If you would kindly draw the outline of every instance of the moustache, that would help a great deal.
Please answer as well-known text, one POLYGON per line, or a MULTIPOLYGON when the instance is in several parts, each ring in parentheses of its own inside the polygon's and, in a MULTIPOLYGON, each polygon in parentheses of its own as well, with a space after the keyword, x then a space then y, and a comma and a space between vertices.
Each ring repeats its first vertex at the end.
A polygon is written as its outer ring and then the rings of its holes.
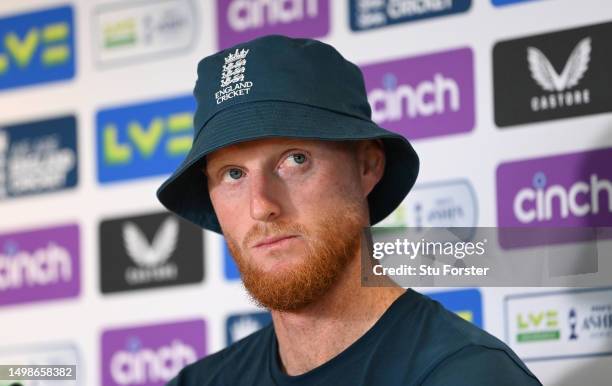
POLYGON ((309 236, 305 226, 299 223, 283 222, 271 222, 269 223, 257 223, 247 232, 242 242, 242 246, 245 250, 259 242, 263 239, 273 237, 288 235, 299 235, 305 237, 309 236))

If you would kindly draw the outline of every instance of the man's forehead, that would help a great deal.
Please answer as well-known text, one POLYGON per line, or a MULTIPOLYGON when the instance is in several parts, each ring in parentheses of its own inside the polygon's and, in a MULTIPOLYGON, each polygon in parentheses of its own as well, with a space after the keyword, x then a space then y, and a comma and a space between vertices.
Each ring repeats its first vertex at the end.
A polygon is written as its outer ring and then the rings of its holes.
POLYGON ((253 154, 260 151, 265 154, 269 151, 273 151, 276 149, 280 149, 292 147, 327 147, 340 145, 338 141, 333 141, 313 139, 283 137, 274 137, 270 138, 262 138, 253 140, 245 141, 230 145, 214 151, 206 155, 206 163, 213 163, 242 154, 253 154))

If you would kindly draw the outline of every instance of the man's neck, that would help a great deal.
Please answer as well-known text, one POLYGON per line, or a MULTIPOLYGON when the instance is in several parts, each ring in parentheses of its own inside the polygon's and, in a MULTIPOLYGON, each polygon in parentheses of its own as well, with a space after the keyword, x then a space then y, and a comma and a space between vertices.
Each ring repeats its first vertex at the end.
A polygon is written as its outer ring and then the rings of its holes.
POLYGON ((279 348, 280 363, 288 375, 298 375, 309 371, 328 361, 347 348, 370 329, 388 308, 405 290, 399 286, 383 287, 361 287, 359 259, 353 259, 353 263, 348 268, 340 279, 322 299, 296 312, 271 311, 279 348))

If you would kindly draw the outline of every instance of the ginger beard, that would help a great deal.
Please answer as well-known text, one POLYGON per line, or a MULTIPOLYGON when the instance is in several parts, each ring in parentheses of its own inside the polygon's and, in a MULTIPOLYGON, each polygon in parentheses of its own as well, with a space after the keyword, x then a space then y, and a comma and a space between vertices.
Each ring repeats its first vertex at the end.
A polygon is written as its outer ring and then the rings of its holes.
MULTIPOLYGON (((315 229, 308 229, 301 224, 282 222, 271 222, 264 225, 259 223, 248 231, 241 245, 227 233, 225 235, 229 249, 239 269, 243 283, 255 302, 261 306, 278 311, 296 311, 310 304, 321 297, 336 283, 353 259, 357 258, 364 226, 363 207, 352 202, 328 211, 322 211, 315 229), (301 261, 277 272, 265 272, 254 263, 248 254, 247 245, 251 245, 253 241, 268 237, 286 234, 300 234, 306 245, 301 261)), ((282 252, 265 257, 283 259, 282 252)))

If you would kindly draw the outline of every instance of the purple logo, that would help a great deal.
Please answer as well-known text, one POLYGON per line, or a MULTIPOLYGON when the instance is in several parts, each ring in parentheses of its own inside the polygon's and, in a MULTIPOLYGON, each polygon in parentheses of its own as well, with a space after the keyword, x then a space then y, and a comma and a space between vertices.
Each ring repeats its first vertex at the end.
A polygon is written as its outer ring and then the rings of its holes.
POLYGON ((512 227, 528 226, 533 227, 553 227, 557 226, 570 227, 603 227, 612 225, 612 153, 612 148, 501 164, 497 169, 498 221, 499 226, 512 227))
POLYGON ((330 22, 329 9, 329 0, 218 0, 217 4, 218 16, 218 44, 221 49, 267 34, 280 34, 298 37, 320 38, 328 34, 330 22))
POLYGON ((204 356, 206 351, 205 330, 205 322, 199 319, 178 322, 116 329, 104 331, 102 335, 102 385, 107 386, 124 386, 128 385, 149 386, 163 386, 179 372, 182 368, 204 356))
POLYGON ((471 131, 474 127, 475 118, 473 60, 473 54, 471 48, 461 48, 450 51, 362 66, 369 102, 372 108, 372 119, 383 127, 413 139, 453 134, 471 131))
POLYGON ((0 235, 0 306, 38 301, 75 297, 80 293, 79 245, 79 230, 76 223, 64 226, 0 235))

